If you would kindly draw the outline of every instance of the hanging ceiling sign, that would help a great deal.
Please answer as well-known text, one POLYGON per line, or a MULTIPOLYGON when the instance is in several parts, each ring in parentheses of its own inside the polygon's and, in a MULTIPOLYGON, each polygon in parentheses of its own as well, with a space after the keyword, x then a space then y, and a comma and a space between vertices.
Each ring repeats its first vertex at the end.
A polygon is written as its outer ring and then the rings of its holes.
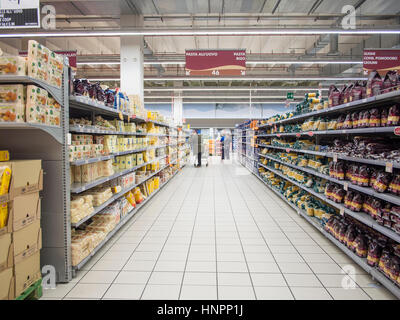
POLYGON ((367 74, 371 71, 374 70, 378 71, 381 76, 385 74, 391 70, 400 70, 400 50, 392 49, 365 49, 363 55, 363 65, 364 73, 367 74))
MULTIPOLYGON (((73 68, 77 68, 77 52, 76 50, 74 51, 53 51, 56 53, 62 55, 67 56, 69 61, 69 66, 73 68)), ((19 51, 19 55, 23 57, 26 57, 27 55, 27 51, 19 51)))
POLYGON ((236 50, 186 50, 185 54, 186 60, 186 64, 185 68, 187 76, 242 76, 246 75, 246 51, 243 49, 238 49, 236 50))
POLYGON ((39 4, 39 0, 0 0, 0 29, 29 28, 40 28, 40 19, 39 4))

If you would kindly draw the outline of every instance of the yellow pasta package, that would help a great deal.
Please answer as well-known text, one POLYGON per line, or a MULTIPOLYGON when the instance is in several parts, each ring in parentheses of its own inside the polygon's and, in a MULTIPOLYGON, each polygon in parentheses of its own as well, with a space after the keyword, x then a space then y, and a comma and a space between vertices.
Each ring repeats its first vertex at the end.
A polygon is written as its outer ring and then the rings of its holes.
POLYGON ((0 166, 0 195, 3 195, 8 193, 11 179, 11 169, 7 166, 0 166))
POLYGON ((8 215, 8 204, 6 203, 0 203, 0 229, 5 227, 7 225, 8 215))

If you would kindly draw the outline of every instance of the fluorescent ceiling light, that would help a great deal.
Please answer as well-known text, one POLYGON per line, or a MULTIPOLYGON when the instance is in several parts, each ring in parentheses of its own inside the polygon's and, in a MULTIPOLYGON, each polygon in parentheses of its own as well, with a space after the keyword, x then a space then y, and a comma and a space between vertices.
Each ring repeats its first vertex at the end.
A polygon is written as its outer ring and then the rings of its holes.
MULTIPOLYGON (((199 101, 187 102, 183 101, 183 104, 250 104, 249 102, 239 101, 228 101, 230 102, 225 101, 219 102, 221 101, 208 101, 210 102, 199 101)), ((279 104, 286 105, 286 101, 273 101, 275 102, 267 101, 258 101, 256 102, 252 102, 252 104, 279 104)), ((172 104, 172 102, 161 101, 159 102, 146 102, 144 103, 148 105, 155 104, 172 104)), ((290 102, 288 103, 290 104, 298 104, 298 102, 294 101, 290 102)))
POLYGON ((145 77, 143 81, 348 81, 367 80, 367 77, 314 77, 308 76, 310 77, 286 77, 288 78, 282 77, 145 77))
MULTIPOLYGON (((362 64, 364 61, 299 61, 295 60, 279 61, 275 61, 271 60, 267 61, 254 61, 248 60, 245 64, 251 65, 266 64, 270 65, 277 64, 298 64, 302 65, 323 64, 332 64, 343 65, 352 64, 350 65, 357 64, 362 64)), ((185 65, 185 61, 144 61, 143 64, 146 65, 185 65)), ((77 62, 77 65, 120 65, 120 62, 77 62)))
POLYGON ((195 29, 191 28, 159 29, 144 28, 140 29, 118 30, 101 30, 71 31, 37 32, 11 33, 0 34, 0 38, 21 38, 44 37, 108 37, 131 36, 206 36, 210 35, 233 36, 258 35, 322 35, 331 34, 354 35, 387 34, 400 34, 400 30, 392 29, 375 30, 371 29, 296 29, 248 28, 199 28, 195 29))
MULTIPOLYGON (((299 87, 295 88, 291 87, 276 87, 278 88, 270 87, 233 87, 168 87, 150 87, 144 88, 144 91, 150 92, 173 91, 213 91, 255 91, 253 92, 260 91, 283 91, 287 92, 306 91, 315 91, 319 88, 305 88, 299 87)), ((322 88, 318 90, 328 91, 330 88, 322 88)))

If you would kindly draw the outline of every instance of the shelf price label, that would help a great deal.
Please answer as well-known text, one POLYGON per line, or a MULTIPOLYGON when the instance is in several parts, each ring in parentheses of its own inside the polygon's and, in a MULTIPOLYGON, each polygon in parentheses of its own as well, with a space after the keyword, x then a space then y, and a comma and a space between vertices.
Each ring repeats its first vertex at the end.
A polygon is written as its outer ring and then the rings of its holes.
POLYGON ((276 134, 276 135, 278 138, 281 137, 281 134, 276 134))
POLYGON ((344 216, 344 209, 342 206, 340 209, 340 215, 344 216))
POLYGON ((286 148, 286 151, 288 154, 291 150, 288 148, 286 148))
POLYGON ((300 138, 299 137, 302 135, 300 133, 296 133, 296 137, 300 138))
POLYGON ((398 136, 400 136, 400 127, 395 127, 394 130, 394 134, 398 136))
POLYGON ((333 155, 333 161, 335 164, 338 160, 338 156, 335 152, 333 155))
POLYGON ((346 182, 344 182, 343 186, 345 191, 348 191, 348 183, 346 182))
POLYGON ((308 136, 312 137, 314 134, 314 132, 310 131, 306 134, 308 134, 308 136))
POLYGON ((385 171, 389 173, 393 173, 393 163, 389 162, 387 162, 385 166, 385 171))

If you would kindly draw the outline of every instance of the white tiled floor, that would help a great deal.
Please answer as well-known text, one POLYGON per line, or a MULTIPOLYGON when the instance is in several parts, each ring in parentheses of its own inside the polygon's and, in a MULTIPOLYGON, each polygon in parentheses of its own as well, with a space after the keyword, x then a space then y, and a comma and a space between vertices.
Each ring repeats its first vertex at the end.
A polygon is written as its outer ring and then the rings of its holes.
POLYGON ((53 290, 44 290, 44 299, 269 299, 395 299, 387 290, 377 284, 360 268, 356 267, 356 274, 346 278, 342 267, 351 264, 351 260, 326 239, 250 173, 238 164, 222 163, 216 160, 207 167, 197 168, 187 167, 164 187, 154 199, 111 239, 110 243, 101 250, 96 255, 70 283, 59 285, 53 290), (354 285, 354 289, 342 289, 343 281, 354 285))

